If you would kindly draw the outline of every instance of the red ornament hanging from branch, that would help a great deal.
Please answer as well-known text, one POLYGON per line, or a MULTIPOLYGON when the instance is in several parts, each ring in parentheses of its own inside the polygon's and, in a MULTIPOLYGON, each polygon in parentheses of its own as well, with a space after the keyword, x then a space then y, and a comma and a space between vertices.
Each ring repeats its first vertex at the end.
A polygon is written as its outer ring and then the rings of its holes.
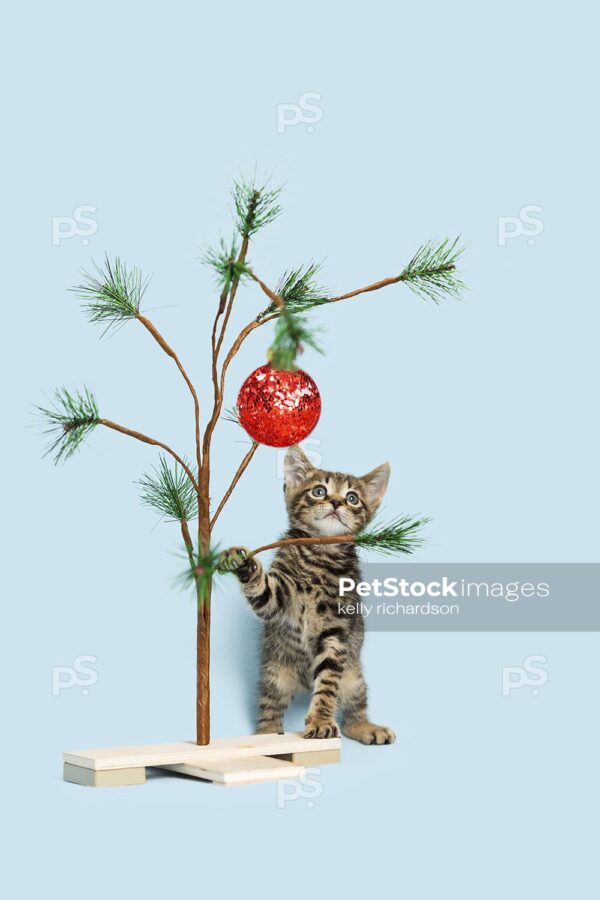
POLYGON ((240 423, 251 437, 259 443, 274 447, 287 447, 299 442, 310 434, 318 422, 321 411, 321 400, 318 388, 313 379, 303 370, 281 371, 267 364, 258 368, 247 377, 239 392, 237 404, 240 423))
POLYGON ((240 389, 237 404, 239 422, 251 437, 260 444, 276 447, 288 447, 301 441, 310 434, 318 422, 321 411, 321 398, 316 384, 310 376, 296 365, 296 359, 306 345, 322 353, 316 341, 314 329, 310 327, 305 317, 288 309, 283 295, 272 291, 249 270, 249 274, 259 283, 272 302, 272 310, 277 312, 273 343, 268 352, 268 363, 252 372, 240 389))

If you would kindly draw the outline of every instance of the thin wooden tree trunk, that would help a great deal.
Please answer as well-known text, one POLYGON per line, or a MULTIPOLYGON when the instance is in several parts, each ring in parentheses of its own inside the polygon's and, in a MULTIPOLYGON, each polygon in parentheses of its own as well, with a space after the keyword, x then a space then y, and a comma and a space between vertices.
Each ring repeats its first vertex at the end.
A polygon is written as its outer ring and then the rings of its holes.
POLYGON ((210 741, 210 614, 211 588, 210 585, 204 598, 198 602, 197 621, 197 670, 196 725, 197 733, 196 744, 201 745, 207 745, 210 741))
MULTIPOLYGON (((196 705, 196 744, 207 745, 210 741, 210 629, 212 580, 201 591, 198 584, 197 597, 197 682, 196 705)), ((210 526, 210 497, 209 493, 210 471, 208 453, 205 458, 199 477, 199 527, 198 536, 200 553, 207 552, 210 546, 211 531, 210 526)))

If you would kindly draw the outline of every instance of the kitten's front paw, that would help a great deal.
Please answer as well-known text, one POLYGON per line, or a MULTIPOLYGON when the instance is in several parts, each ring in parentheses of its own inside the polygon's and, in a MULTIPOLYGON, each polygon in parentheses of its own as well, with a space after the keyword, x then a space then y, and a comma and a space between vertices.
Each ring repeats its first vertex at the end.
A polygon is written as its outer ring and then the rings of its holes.
POLYGON ((393 743, 396 738, 395 733, 389 728, 366 721, 345 724, 343 728, 343 732, 347 737, 368 745, 376 744, 380 745, 393 743))
POLYGON ((337 723, 333 720, 319 720, 307 719, 305 724, 304 739, 317 739, 339 737, 339 729, 337 723))
POLYGON ((249 551, 244 547, 234 547, 222 552, 219 557, 218 570, 222 572, 231 572, 237 575, 241 582, 246 583, 255 576, 259 568, 259 563, 253 558, 248 558, 249 551))

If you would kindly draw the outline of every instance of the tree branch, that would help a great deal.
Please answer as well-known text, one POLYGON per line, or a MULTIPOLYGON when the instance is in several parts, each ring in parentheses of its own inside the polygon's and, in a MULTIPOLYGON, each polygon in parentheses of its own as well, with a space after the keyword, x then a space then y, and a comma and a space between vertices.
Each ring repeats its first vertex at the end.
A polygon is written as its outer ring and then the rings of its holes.
POLYGON ((258 447, 258 443, 254 441, 251 447, 244 457, 228 489, 222 499, 211 521, 211 529, 213 528, 219 516, 241 477, 254 455, 258 447))
POLYGON ((180 521, 182 536, 189 560, 191 569, 195 569, 196 565, 196 562, 194 558, 194 549, 186 518, 182 518, 180 521))
POLYGON ((219 394, 219 386, 217 370, 217 353, 216 349, 217 343, 217 332, 219 320, 224 311, 225 311, 228 293, 228 288, 224 287, 220 295, 218 308, 214 319, 211 337, 211 371, 212 377, 214 402, 217 402, 219 394))
MULTIPOLYGON (((278 213, 278 207, 272 207, 277 195, 272 192, 264 197, 263 211, 260 210, 261 198, 264 189, 250 188, 250 192, 244 191, 241 184, 238 189, 234 194, 237 212, 240 219, 238 223, 242 237, 242 243, 236 264, 242 268, 246 258, 250 237, 262 224, 266 224, 273 215, 278 213), (257 221, 258 212, 262 212, 262 222, 257 221)), ((216 365, 228 324, 240 279, 240 274, 232 282, 227 307, 218 340, 215 347, 216 328, 217 320, 213 332, 213 353, 214 373, 213 382, 217 391, 216 376, 216 365)), ((224 305, 222 296, 218 316, 223 312, 224 305)))
POLYGON ((343 534, 341 535, 327 536, 292 538, 284 538, 266 545, 261 546, 248 554, 248 558, 252 557, 262 552, 280 547, 294 545, 326 544, 351 543, 355 543, 355 535, 351 534, 343 534))
MULTIPOLYGON (((232 282, 225 314, 218 339, 215 344, 218 321, 221 313, 218 311, 213 327, 212 340, 212 376, 214 391, 214 398, 213 411, 204 433, 203 450, 204 456, 210 453, 210 446, 211 438, 222 408, 224 379, 222 373, 220 380, 217 373, 218 356, 220 352, 239 283, 239 277, 232 282)), ((243 263, 247 253, 249 240, 246 236, 243 240, 237 262, 243 263)), ((222 312, 223 293, 219 308, 222 312)), ((209 475, 209 460, 206 460, 208 466, 207 479, 209 475)))
POLYGON ((247 337, 257 328, 276 318, 276 313, 260 321, 253 320, 244 327, 233 343, 223 363, 220 378, 220 386, 221 396, 223 395, 225 378, 226 373, 229 366, 234 357, 247 337))
POLYGON ((194 404, 195 424, 196 460, 199 473, 201 466, 201 445, 200 422, 200 411, 198 395, 194 386, 177 355, 160 333, 151 321, 139 313, 137 317, 140 322, 149 332, 166 354, 174 361, 182 376, 192 396, 194 404))
MULTIPOLYGON (((226 372, 232 360, 249 334, 257 328, 277 318, 278 314, 274 312, 259 320, 254 320, 245 326, 233 343, 223 363, 219 379, 218 396, 216 400, 213 414, 205 432, 204 449, 205 453, 222 407, 226 372)), ((368 286, 340 296, 328 299, 324 304, 350 298, 359 294, 376 290, 391 284, 397 283, 401 280, 401 276, 385 279, 368 286)), ((285 302, 281 296, 267 286, 251 269, 247 269, 247 273, 259 286, 269 299, 273 303, 281 310, 285 306, 285 302)), ((218 346, 217 355, 222 343, 226 321, 224 321, 218 346)), ((215 371, 217 359, 213 351, 213 358, 215 371)), ((232 304, 231 298, 228 308, 229 312, 232 304)))
MULTIPOLYGON (((233 343, 223 363, 220 378, 220 394, 223 395, 225 378, 227 368, 245 340, 255 329, 276 319, 279 314, 275 312, 259 320, 253 320, 244 327, 233 343)), ((401 280, 399 276, 382 280, 366 287, 358 289, 352 292, 329 299, 322 305, 350 298, 359 294, 376 290, 391 284, 397 283, 401 280)), ((249 270, 250 277, 259 285, 268 298, 280 308, 284 307, 284 302, 282 298, 268 287, 255 273, 249 270)))
POLYGON ((424 539, 420 535, 421 528, 430 522, 428 517, 415 518, 408 515, 401 515, 388 522, 378 521, 372 522, 354 534, 349 533, 335 536, 310 536, 295 538, 291 537, 281 539, 277 541, 260 547, 251 552, 248 556, 253 556, 264 551, 290 545, 297 545, 354 543, 356 546, 386 554, 411 554, 418 547, 422 545, 424 539))
POLYGON ((167 445, 161 442, 134 430, 127 428, 108 419, 100 418, 97 423, 123 434, 150 445, 159 447, 172 456, 179 464, 188 476, 194 487, 198 492, 198 484, 191 470, 180 456, 167 445))
MULTIPOLYGON (((215 387, 215 402, 212 416, 204 434, 204 456, 209 452, 211 438, 222 407, 227 369, 247 337, 257 328, 277 318, 280 310, 286 308, 284 299, 259 278, 251 269, 247 268, 247 273, 257 284, 278 310, 259 319, 253 320, 244 327, 233 343, 224 360, 218 382, 218 389, 216 384, 217 358, 221 347, 233 301, 231 294, 235 296, 233 286, 215 353, 214 339, 216 332, 217 317, 213 331, 213 383, 215 387)), ((376 291, 388 286, 407 280, 404 274, 387 278, 350 292, 327 299, 321 306, 351 298, 361 294, 376 291)), ((301 543, 341 543, 353 540, 352 535, 334 539, 297 539, 301 543)), ((284 545, 280 542, 260 548, 256 552, 284 545)), ((211 524, 215 522, 224 502, 228 499, 229 493, 219 507, 211 524)), ((242 470, 235 479, 230 491, 234 488, 246 466, 242 470)), ((248 248, 243 246, 239 259, 245 259, 245 250, 248 248)), ((295 538, 288 541, 294 542, 295 538)))
MULTIPOLYGON (((215 365, 218 358, 224 338, 226 330, 228 324, 240 279, 238 277, 233 279, 229 295, 229 300, 226 307, 225 314, 215 351, 215 365)), ((244 238, 237 261, 238 264, 243 264, 245 260, 248 248, 248 238, 244 238)))
POLYGON ((248 273, 253 280, 258 284, 267 296, 279 309, 283 309, 285 305, 285 302, 281 296, 269 288, 252 270, 248 269, 248 273))
MULTIPOLYGON (((318 306, 325 306, 328 304, 351 298, 364 293, 375 291, 387 286, 398 283, 405 280, 402 275, 380 280, 372 284, 338 296, 324 299, 318 306)), ((253 272, 249 270, 250 277, 259 285, 270 301, 282 309, 285 302, 282 297, 271 289, 253 272)), ((263 319, 261 323, 267 321, 270 319, 263 319)))
POLYGON ((332 303, 351 298, 358 295, 378 290, 387 286, 398 283, 402 280, 402 276, 396 276, 381 280, 365 287, 357 289, 353 291, 332 298, 328 298, 327 303, 332 303))
MULTIPOLYGON (((255 329, 276 319, 278 315, 277 311, 258 320, 253 320, 244 327, 233 343, 225 359, 221 370, 219 388, 221 399, 224 392, 225 375, 231 362, 245 340, 255 329)), ((327 304, 350 298, 360 294, 377 290, 392 284, 402 281, 401 275, 381 280, 370 285, 345 294, 330 298, 324 303, 319 305, 327 306, 327 304)), ((248 270, 248 274, 260 287, 269 299, 281 309, 284 305, 284 301, 279 295, 268 287, 252 270, 248 270)))

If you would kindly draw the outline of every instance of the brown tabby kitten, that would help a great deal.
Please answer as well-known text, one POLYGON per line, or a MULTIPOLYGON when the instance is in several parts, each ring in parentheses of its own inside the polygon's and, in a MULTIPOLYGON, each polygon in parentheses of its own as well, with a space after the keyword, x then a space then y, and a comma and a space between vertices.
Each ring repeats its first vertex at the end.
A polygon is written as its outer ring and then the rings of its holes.
MULTIPOLYGON (((369 722, 367 711, 367 690, 359 658, 364 636, 364 623, 361 614, 349 616, 338 611, 339 577, 345 576, 360 580, 356 546, 347 543, 336 545, 292 545, 279 548, 268 573, 257 559, 247 559, 246 548, 233 548, 222 554, 222 567, 236 572, 251 607, 264 624, 263 660, 257 733, 282 733, 284 713, 294 695, 301 690, 312 690, 312 698, 305 722, 304 738, 326 738, 339 735, 335 717, 338 705, 343 715, 342 731, 345 735, 366 744, 387 744, 396 740, 393 730, 369 722)), ((371 519, 379 505, 387 487, 390 471, 387 463, 360 478, 314 468, 300 447, 294 445, 286 453, 284 489, 290 524, 286 537, 333 535, 357 531, 371 519)))

